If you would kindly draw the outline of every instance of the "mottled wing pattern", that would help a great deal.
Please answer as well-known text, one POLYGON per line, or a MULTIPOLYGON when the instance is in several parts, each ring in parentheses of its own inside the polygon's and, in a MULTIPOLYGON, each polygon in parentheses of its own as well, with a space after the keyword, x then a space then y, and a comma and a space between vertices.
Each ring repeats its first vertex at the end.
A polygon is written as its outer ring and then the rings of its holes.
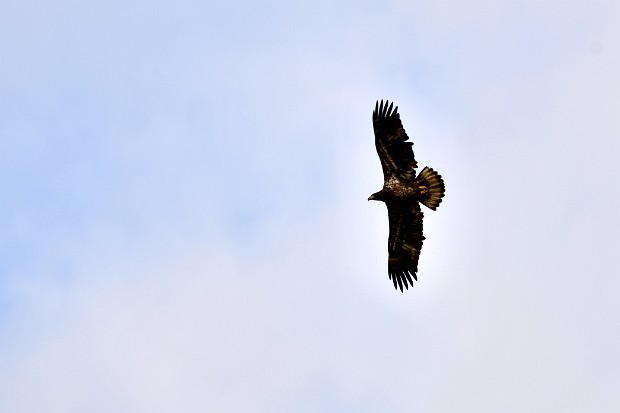
POLYGON ((388 202, 387 204, 389 219, 389 230, 388 249, 389 253, 388 264, 388 271, 390 279, 393 281, 395 288, 399 288, 403 292, 403 286, 408 289, 409 284, 413 286, 413 279, 417 280, 418 261, 424 238, 423 233, 423 213, 421 212, 419 203, 415 201, 400 201, 398 202, 388 202))
POLYGON ((398 107, 393 108, 393 103, 386 101, 384 105, 383 100, 380 103, 377 101, 373 115, 373 123, 375 138, 375 144, 382 165, 385 182, 394 176, 403 181, 412 181, 416 178, 415 169, 417 166, 412 148, 413 143, 408 141, 408 137, 403 127, 398 111, 398 107))

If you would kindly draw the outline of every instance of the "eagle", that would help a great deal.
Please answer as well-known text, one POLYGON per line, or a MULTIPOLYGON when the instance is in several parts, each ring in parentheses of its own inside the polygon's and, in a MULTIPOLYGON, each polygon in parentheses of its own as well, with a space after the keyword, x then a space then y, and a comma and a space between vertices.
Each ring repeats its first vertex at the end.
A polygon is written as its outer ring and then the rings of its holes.
POLYGON ((412 149, 413 143, 408 141, 408 137, 403 127, 397 107, 393 107, 393 102, 377 102, 372 116, 376 149, 383 169, 384 183, 382 190, 371 195, 368 200, 382 201, 387 205, 389 219, 388 258, 388 274, 396 289, 409 288, 417 278, 418 262, 423 242, 423 214, 419 203, 435 211, 444 197, 445 189, 442 177, 431 168, 425 167, 416 175, 417 163, 412 149))

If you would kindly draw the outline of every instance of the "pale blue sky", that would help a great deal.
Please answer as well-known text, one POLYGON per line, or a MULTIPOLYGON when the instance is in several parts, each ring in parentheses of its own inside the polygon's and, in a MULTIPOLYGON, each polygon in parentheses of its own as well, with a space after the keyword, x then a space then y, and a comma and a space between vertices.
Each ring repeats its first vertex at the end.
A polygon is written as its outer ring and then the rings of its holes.
POLYGON ((613 1, 398 1, 376 2, 21 1, 3 0, 0 11, 0 411, 13 412, 546 412, 616 412, 620 407, 620 211, 620 80, 620 7, 613 1), (436 168, 446 179, 447 196, 437 212, 426 211, 424 246, 417 285, 404 294, 395 292, 387 276, 387 214, 383 205, 365 201, 383 182, 373 143, 371 115, 376 99, 395 100, 420 164, 436 168))

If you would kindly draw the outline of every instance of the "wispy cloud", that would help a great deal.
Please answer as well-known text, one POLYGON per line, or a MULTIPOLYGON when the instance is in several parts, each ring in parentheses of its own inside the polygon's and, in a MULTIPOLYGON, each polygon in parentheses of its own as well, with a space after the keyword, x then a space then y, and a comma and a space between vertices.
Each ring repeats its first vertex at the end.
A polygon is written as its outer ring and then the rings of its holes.
POLYGON ((522 9, 491 0, 466 7, 458 2, 419 2, 292 4, 198 3, 188 2, 73 3, 7 2, 0 7, 0 43, 6 63, 0 70, 1 201, 0 408, 4 411, 404 411, 481 412, 512 411, 615 411, 620 404, 616 389, 620 380, 617 257, 620 229, 618 176, 618 50, 617 5, 605 2, 521 3, 522 9), (394 292, 386 274, 387 214, 382 206, 365 201, 382 184, 380 166, 374 150, 370 116, 375 99, 395 99, 419 161, 440 171, 447 181, 447 196, 438 212, 427 211, 419 283, 407 295, 394 292))

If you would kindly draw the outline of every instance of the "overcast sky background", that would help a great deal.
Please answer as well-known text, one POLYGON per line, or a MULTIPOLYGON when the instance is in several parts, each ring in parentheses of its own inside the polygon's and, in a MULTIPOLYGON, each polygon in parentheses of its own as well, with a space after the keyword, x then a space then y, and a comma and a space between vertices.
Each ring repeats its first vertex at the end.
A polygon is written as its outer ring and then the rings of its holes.
POLYGON ((620 410, 620 60, 620 4, 616 1, 200 1, 1 1, 0 14, 0 412, 26 412, 615 412, 620 410), (371 116, 376 99, 395 100, 420 164, 440 171, 446 182, 446 198, 436 213, 425 209, 425 241, 416 286, 403 294, 395 291, 387 275, 387 213, 384 205, 366 199, 383 185, 381 168, 374 149, 371 116))

